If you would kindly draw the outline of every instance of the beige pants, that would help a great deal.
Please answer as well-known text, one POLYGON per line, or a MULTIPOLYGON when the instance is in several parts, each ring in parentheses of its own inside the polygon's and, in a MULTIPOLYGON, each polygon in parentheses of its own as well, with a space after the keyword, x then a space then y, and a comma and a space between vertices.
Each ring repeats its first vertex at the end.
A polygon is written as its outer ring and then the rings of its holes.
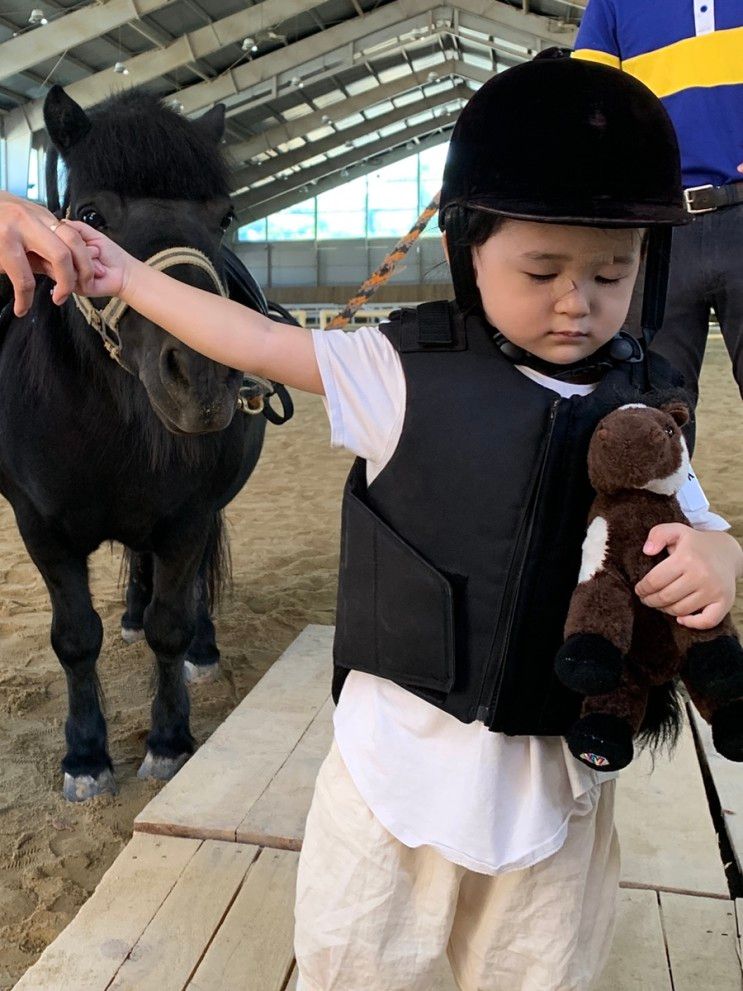
POLYGON ((443 954, 447 953, 460 991, 587 991, 603 969, 611 943, 619 874, 619 847, 613 824, 614 780, 603 785, 597 807, 589 814, 572 818, 562 850, 531 867, 495 876, 482 875, 453 864, 429 847, 409 848, 393 838, 370 812, 355 787, 334 743, 318 777, 300 860, 297 886, 295 947, 300 978, 297 991, 431 991, 443 954))

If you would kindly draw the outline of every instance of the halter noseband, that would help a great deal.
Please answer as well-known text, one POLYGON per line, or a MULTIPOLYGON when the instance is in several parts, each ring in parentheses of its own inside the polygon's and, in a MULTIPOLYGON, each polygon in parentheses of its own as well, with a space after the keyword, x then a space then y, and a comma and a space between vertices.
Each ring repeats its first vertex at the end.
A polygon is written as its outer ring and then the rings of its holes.
MULTIPOLYGON (((132 374, 121 358, 122 344, 117 325, 130 305, 117 297, 112 297, 104 308, 100 310, 93 306, 89 299, 73 293, 74 302, 88 324, 101 338, 107 352, 124 370, 132 374)), ((220 295, 226 298, 228 294, 215 268, 206 256, 196 249, 182 246, 167 248, 153 255, 144 263, 160 272, 171 267, 184 264, 196 266, 209 275, 220 295)))

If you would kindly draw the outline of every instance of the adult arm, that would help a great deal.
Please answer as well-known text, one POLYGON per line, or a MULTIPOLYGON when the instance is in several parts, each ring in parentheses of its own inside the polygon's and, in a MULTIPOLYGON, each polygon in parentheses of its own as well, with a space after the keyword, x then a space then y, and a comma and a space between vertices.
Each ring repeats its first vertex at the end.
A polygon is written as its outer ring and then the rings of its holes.
POLYGON ((621 50, 618 37, 616 15, 613 0, 589 0, 578 31, 572 57, 601 63, 614 68, 621 68, 621 50))
POLYGON ((36 285, 34 273, 47 275, 56 283, 61 293, 69 294, 78 281, 86 282, 93 276, 93 259, 78 231, 68 224, 59 222, 55 216, 43 206, 0 191, 0 273, 5 274, 12 284, 14 293, 14 311, 17 317, 23 315, 30 309, 36 285), (59 224, 53 232, 50 226, 59 224))

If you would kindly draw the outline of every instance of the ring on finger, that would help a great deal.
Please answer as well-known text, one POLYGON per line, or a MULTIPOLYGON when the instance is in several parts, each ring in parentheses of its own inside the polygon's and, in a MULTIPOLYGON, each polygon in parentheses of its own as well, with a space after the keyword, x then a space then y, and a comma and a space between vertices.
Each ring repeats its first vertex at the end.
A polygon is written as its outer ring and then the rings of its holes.
POLYGON ((52 224, 50 225, 50 229, 53 233, 56 229, 64 223, 64 219, 59 219, 61 220, 57 220, 52 224))

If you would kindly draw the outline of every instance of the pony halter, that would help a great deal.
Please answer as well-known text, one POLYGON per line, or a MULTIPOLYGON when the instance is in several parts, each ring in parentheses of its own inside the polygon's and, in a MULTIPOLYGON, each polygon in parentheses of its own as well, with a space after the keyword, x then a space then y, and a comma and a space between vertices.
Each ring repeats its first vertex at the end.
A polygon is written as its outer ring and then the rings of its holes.
MULTIPOLYGON (((131 373, 121 358, 122 344, 117 325, 130 305, 116 297, 112 297, 106 306, 100 310, 93 306, 89 299, 73 293, 74 302, 90 327, 98 333, 108 354, 126 371, 131 373)), ((194 265, 209 275, 220 295, 227 298, 228 294, 216 270, 206 255, 196 249, 182 246, 163 249, 146 260, 145 264, 159 271, 178 265, 194 265)))

